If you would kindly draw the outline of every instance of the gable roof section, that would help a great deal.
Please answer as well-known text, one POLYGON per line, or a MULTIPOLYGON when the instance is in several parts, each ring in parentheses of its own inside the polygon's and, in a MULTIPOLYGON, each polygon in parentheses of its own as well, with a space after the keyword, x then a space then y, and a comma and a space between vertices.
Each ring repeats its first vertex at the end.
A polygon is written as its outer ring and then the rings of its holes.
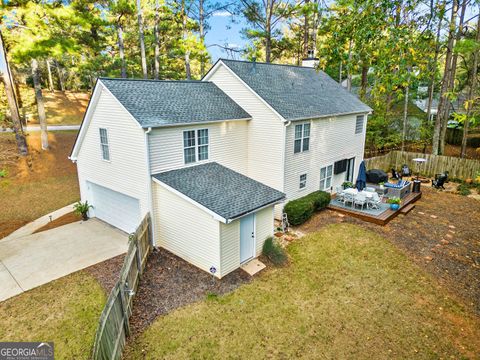
POLYGON ((203 164, 160 173, 152 175, 153 178, 187 197, 197 204, 220 216, 227 223, 234 219, 258 209, 279 202, 285 198, 285 194, 259 182, 234 171, 215 162, 212 162, 203 164))
POLYGON ((313 68, 299 66, 220 59, 219 62, 223 63, 285 119, 290 121, 368 112, 373 110, 365 104, 322 71, 318 71, 313 68))
POLYGON ((214 84, 210 82, 194 81, 170 81, 127 79, 120 79, 100 78, 100 81, 107 89, 125 108, 143 128, 179 125, 230 120, 250 119, 252 117, 214 84))

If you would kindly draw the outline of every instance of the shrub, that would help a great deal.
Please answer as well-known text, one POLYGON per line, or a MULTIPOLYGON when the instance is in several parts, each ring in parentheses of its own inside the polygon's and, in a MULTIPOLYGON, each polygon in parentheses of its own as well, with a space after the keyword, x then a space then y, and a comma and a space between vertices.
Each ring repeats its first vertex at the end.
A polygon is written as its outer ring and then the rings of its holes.
POLYGON ((77 214, 82 215, 83 219, 86 220, 88 219, 87 215, 90 208, 93 208, 93 206, 87 203, 89 202, 87 201, 86 200, 83 204, 81 201, 79 201, 75 204, 74 205, 74 212, 77 214))
POLYGON ((330 203, 331 197, 329 193, 322 191, 318 191, 311 193, 305 197, 313 201, 314 206, 314 210, 317 211, 321 210, 327 207, 328 204, 330 203))
POLYGON ((467 184, 463 183, 459 185, 458 184, 457 190, 460 195, 465 196, 470 195, 471 193, 470 186, 467 184))
POLYGON ((303 223, 309 219, 312 215, 315 209, 313 202, 311 200, 303 198, 298 199, 290 201, 285 205, 284 212, 287 214, 289 223, 294 226, 299 225, 303 223))
POLYGON ((263 255, 267 257, 274 265, 279 266, 286 265, 288 258, 284 249, 271 237, 270 237, 265 240, 263 247, 263 252, 262 250, 263 255))
POLYGON ((326 192, 322 191, 316 191, 298 199, 290 201, 285 205, 284 212, 287 214, 289 223, 294 226, 303 224, 306 221, 311 217, 314 211, 318 211, 324 208, 329 204, 330 200, 330 194, 326 192))

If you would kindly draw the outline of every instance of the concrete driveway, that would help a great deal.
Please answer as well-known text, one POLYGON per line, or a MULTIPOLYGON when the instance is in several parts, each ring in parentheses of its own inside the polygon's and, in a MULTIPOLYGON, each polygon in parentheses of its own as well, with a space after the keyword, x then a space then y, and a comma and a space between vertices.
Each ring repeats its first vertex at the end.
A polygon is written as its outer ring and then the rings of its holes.
POLYGON ((0 241, 0 302, 28 290, 121 254, 127 251, 128 238, 127 234, 97 219, 93 218, 85 222, 77 222, 42 232, 17 238, 11 238, 0 241))

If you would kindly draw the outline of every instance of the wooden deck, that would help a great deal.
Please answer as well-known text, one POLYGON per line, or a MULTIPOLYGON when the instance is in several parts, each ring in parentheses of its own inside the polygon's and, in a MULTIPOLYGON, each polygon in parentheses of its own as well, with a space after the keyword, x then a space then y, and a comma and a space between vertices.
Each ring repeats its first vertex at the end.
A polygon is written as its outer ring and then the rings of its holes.
POLYGON ((412 204, 421 198, 421 192, 419 193, 411 193, 406 196, 402 199, 402 203, 400 209, 396 211, 389 209, 379 215, 373 215, 365 213, 360 210, 348 209, 330 204, 326 207, 329 209, 355 217, 368 222, 374 223, 380 225, 385 225, 395 217, 400 214, 401 210, 412 204))

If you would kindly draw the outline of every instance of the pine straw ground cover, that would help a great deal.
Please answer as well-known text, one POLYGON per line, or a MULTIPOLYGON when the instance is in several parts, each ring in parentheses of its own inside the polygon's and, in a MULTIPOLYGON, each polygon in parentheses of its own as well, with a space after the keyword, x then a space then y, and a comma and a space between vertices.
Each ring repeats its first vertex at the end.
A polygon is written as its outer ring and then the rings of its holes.
POLYGON ((267 270, 253 281, 226 295, 218 297, 209 297, 205 300, 174 311, 159 318, 127 348, 126 359, 144 359, 233 358, 238 359, 265 358, 373 358, 378 359, 401 358, 474 358, 480 351, 480 322, 458 303, 450 298, 432 278, 409 261, 407 257, 387 240, 358 226, 346 224, 336 224, 327 226, 292 243, 287 249, 292 260, 287 267, 267 270))
POLYGON ((40 132, 33 132, 28 135, 28 140, 30 155, 25 158, 18 158, 16 151, 16 144, 13 134, 0 134, 0 170, 6 169, 8 174, 5 178, 0 178, 0 207, 1 211, 0 226, 0 239, 27 223, 34 220, 43 215, 79 200, 79 193, 76 166, 68 158, 76 136, 76 132, 71 131, 49 132, 50 149, 46 151, 41 151, 40 138, 40 132))
POLYGON ((0 303, 0 341, 29 341, 54 342, 55 359, 90 359, 96 329, 100 315, 106 299, 105 293, 98 282, 86 272, 82 271, 67 276, 9 299, 0 303))
POLYGON ((418 265, 434 276, 436 280, 455 296, 463 301, 470 310, 480 314, 480 201, 475 199, 432 189, 428 186, 422 186, 422 198, 415 203, 416 208, 406 215, 399 215, 385 226, 374 225, 348 216, 342 216, 333 211, 326 211, 316 214, 298 229, 303 232, 309 232, 316 231, 329 224, 336 223, 349 223, 356 224, 373 231, 385 238, 402 251, 418 265))

